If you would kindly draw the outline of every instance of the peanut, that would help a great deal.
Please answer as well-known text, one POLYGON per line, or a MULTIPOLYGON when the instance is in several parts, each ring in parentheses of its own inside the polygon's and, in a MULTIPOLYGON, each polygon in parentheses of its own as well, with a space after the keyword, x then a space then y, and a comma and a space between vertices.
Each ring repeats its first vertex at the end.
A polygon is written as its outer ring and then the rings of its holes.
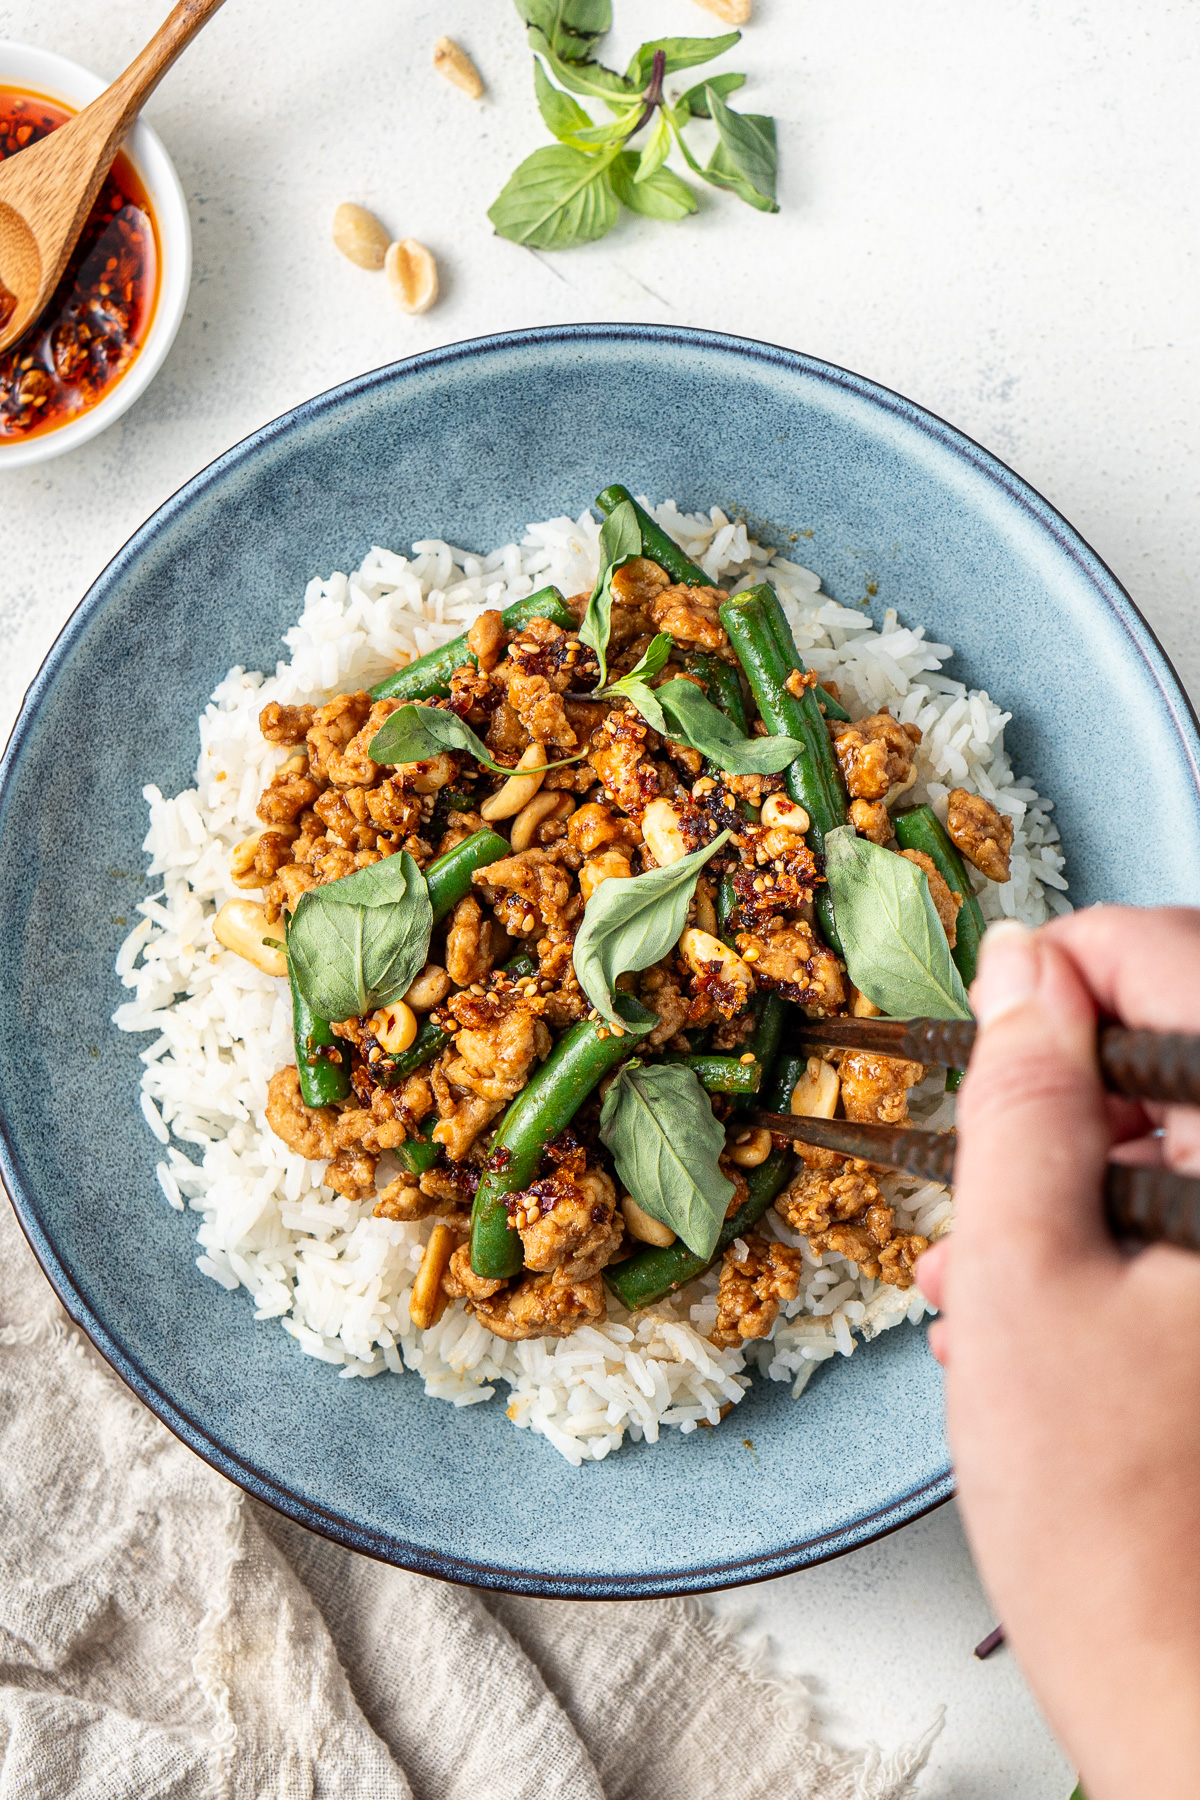
POLYGON ((736 1136, 734 1142, 727 1152, 729 1161, 738 1166, 751 1168, 760 1166, 770 1153, 772 1146, 771 1134, 766 1128, 743 1128, 736 1136))
POLYGON ((346 202, 338 206, 334 216, 332 231, 333 240, 339 251, 360 268, 376 271, 383 269, 390 237, 380 222, 370 211, 354 203, 346 202))
POLYGON ((749 992, 754 990, 754 979, 750 968, 732 949, 713 935, 693 926, 683 932, 679 941, 679 949, 692 972, 703 977, 713 963, 720 963, 720 979, 725 982, 743 985, 749 992))
POLYGON ((803 834, 809 830, 811 822, 808 813, 782 793, 776 793, 769 796, 762 808, 760 821, 763 826, 781 828, 803 834))
POLYGON ((586 903, 602 882, 610 878, 629 878, 631 870, 630 856, 627 850, 614 846, 600 851, 585 862, 578 875, 580 890, 586 903))
POLYGON ((393 294, 401 308, 411 314, 425 313, 438 298, 438 275, 436 262, 429 250, 413 238, 391 243, 387 250, 384 265, 393 294))
POLYGON ((445 1298, 441 1285, 442 1279, 455 1245, 455 1235, 445 1224, 439 1223, 434 1226, 426 1246, 424 1256, 409 1298, 409 1312, 413 1325, 419 1330, 427 1329, 434 1324, 444 1308, 445 1298))
POLYGON ((678 861, 688 854, 687 843, 683 836, 678 817, 667 801, 658 798, 648 805, 643 816, 642 827, 645 840, 659 866, 666 866, 678 861))
POLYGON ((835 1066, 814 1055, 808 1059, 806 1071, 794 1088, 790 1105, 792 1115, 832 1119, 835 1112, 840 1090, 840 1077, 835 1066))
POLYGON ((534 742, 525 750, 516 766, 517 770, 498 791, 484 800, 480 808, 481 817, 488 823, 512 817, 520 813, 542 786, 546 756, 544 746, 534 742))
POLYGON ((727 24, 738 26, 744 25, 750 21, 752 9, 752 0, 696 0, 697 4, 727 24))
POLYGON ((626 1194, 621 1198, 621 1207, 630 1235, 639 1241, 658 1247, 666 1247, 675 1241, 676 1234, 667 1226, 652 1218, 630 1195, 626 1194))
POLYGON ((433 59, 434 68, 446 79, 473 99, 479 99, 483 92, 483 81, 471 58, 458 44, 448 37, 442 36, 435 45, 433 59))
POLYGON ((513 851, 521 851, 530 847, 536 828, 551 817, 565 817, 573 808, 573 800, 569 794, 542 789, 530 799, 514 819, 510 834, 510 840, 513 851))
POLYGON ((453 985, 446 970, 438 965, 429 962, 420 972, 404 996, 405 1005, 419 1012, 429 1011, 447 997, 453 985))
POLYGON ((256 872, 255 863, 260 834, 256 834, 236 845, 230 856, 230 877, 234 884, 243 889, 261 889, 265 884, 256 872))
POLYGON ((235 899, 225 902, 213 922, 214 935, 220 944, 246 960, 262 972, 271 976, 286 977, 288 970, 286 953, 263 942, 264 938, 282 939, 283 931, 280 925, 269 925, 265 909, 252 901, 235 899))
POLYGON ((387 1052, 392 1055, 400 1054, 411 1046, 417 1034, 417 1021, 415 1012, 402 999, 374 1013, 369 1022, 369 1030, 387 1052))

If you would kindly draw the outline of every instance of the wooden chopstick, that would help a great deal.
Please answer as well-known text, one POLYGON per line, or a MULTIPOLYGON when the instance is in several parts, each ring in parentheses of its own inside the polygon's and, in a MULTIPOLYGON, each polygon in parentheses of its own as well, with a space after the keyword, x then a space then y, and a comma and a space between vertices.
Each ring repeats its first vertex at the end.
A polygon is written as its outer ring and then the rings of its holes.
MULTIPOLYGON (((946 1185, 952 1181, 957 1134, 761 1111, 749 1115, 751 1122, 781 1136, 946 1185)), ((1164 1168, 1110 1163, 1106 1168, 1104 1194, 1106 1218, 1115 1238, 1150 1243, 1165 1243, 1200 1253, 1200 1179, 1184 1176, 1164 1168)))
MULTIPOLYGON (((1163 1033, 1106 1024, 1098 1034, 1100 1066, 1105 1085, 1112 1091, 1153 1101, 1200 1105, 1200 1035, 1163 1033)), ((976 1027, 972 1020, 837 1018, 807 1021, 790 1035, 797 1048, 825 1046, 863 1049, 937 1066, 965 1069, 973 1046, 976 1027)))

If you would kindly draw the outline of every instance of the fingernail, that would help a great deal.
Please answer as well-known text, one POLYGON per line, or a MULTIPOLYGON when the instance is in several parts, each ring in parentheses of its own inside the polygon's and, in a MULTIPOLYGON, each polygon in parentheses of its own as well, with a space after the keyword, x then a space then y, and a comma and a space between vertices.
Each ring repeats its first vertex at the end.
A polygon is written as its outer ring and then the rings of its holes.
POLYGON ((982 941, 979 971, 971 990, 971 999, 979 1025, 985 1026, 1029 1000, 1037 988, 1039 973, 1039 958, 1033 932, 1016 920, 1003 920, 990 925, 982 941))

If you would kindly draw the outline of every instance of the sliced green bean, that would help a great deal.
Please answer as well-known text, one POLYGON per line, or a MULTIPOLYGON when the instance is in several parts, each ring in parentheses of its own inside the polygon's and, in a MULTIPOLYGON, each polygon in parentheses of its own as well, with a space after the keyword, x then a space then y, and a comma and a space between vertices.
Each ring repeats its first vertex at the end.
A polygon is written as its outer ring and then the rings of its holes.
POLYGON ((314 1108, 332 1104, 346 1098, 351 1090, 350 1070, 351 1060, 350 1045, 333 1034, 330 1023, 314 1014, 302 994, 289 962, 289 980, 292 998, 294 1044, 301 1096, 306 1105, 314 1108))
POLYGON ((705 683, 708 700, 727 715, 744 737, 750 734, 750 726, 740 679, 735 666, 711 654, 697 653, 687 657, 685 667, 688 672, 697 675, 705 683))
MULTIPOLYGON (((747 1179, 748 1195, 739 1210, 723 1223, 714 1254, 706 1259, 695 1254, 680 1240, 665 1248, 649 1247, 604 1270, 605 1282, 630 1312, 656 1303, 710 1268, 737 1237, 745 1235, 760 1219, 791 1177, 797 1160, 790 1150, 773 1150, 762 1164, 750 1171, 747 1179)), ((771 1110, 788 1109, 795 1080, 787 1086, 793 1059, 785 1056, 777 1064, 768 1081, 762 1104, 771 1110)))
MULTIPOLYGON (((477 666, 476 659, 469 651, 465 634, 419 658, 377 683, 370 691, 373 699, 392 698, 410 702, 449 695, 452 675, 466 664, 477 666)), ((548 587, 505 608, 501 615, 506 630, 516 630, 536 617, 546 618, 565 630, 574 631, 578 623, 557 588, 548 587)))
POLYGON ((451 1035, 427 1018, 420 1026, 413 1043, 405 1052, 386 1056, 372 1065, 371 1074, 376 1084, 388 1088, 394 1087, 436 1056, 451 1042, 451 1035))
POLYGON ((976 974, 980 945, 987 926, 963 859, 936 815, 927 804, 900 811, 893 815, 893 829, 902 848, 915 850, 928 855, 951 890, 962 895, 962 904, 956 917, 956 942, 951 953, 965 986, 969 987, 976 974))
POLYGON ((614 484, 603 491, 597 498, 596 504, 607 517, 620 503, 627 502, 633 506, 641 530, 643 554, 663 568, 675 583, 692 586, 712 587, 716 584, 697 564, 693 562, 621 484, 614 484))
MULTIPOLYGON (((815 853, 822 853, 826 834, 847 822, 846 796, 837 762, 814 690, 807 687, 800 698, 787 691, 786 683, 793 670, 805 671, 788 630, 777 595, 765 582, 723 603, 718 614, 747 675, 760 714, 771 733, 790 736, 804 743, 804 750, 787 769, 786 784, 792 799, 806 810, 811 821, 806 840, 815 853)), ((840 953, 831 894, 824 884, 818 889, 815 910, 828 943, 840 953)))
MULTIPOLYGON (((493 1145, 488 1168, 476 1191, 471 1220, 471 1267, 476 1274, 494 1280, 516 1275, 523 1265, 523 1246, 517 1230, 510 1229, 506 1197, 527 1187, 535 1175, 546 1144, 566 1128, 580 1106, 605 1075, 635 1050, 640 1039, 629 1031, 620 1037, 596 1020, 583 1020, 567 1031, 506 1112, 493 1145)), ((630 1023, 652 1023, 653 1017, 630 996, 620 992, 614 997, 617 1010, 630 1023)))
POLYGON ((485 828, 476 832, 427 866, 425 873, 435 924, 443 919, 472 889, 472 876, 475 871, 511 854, 511 844, 497 833, 485 828))
POLYGON ((757 1062, 743 1063, 738 1056, 715 1053, 701 1053, 688 1055, 672 1053, 661 1059, 669 1063, 683 1064, 691 1068, 707 1092, 752 1097, 757 1096, 762 1077, 762 1066, 757 1062))
POLYGON ((419 1175, 424 1174, 437 1163, 440 1148, 431 1142, 423 1131, 410 1137, 392 1153, 404 1169, 411 1173, 419 1175))
POLYGON ((527 950, 520 950, 502 965, 503 971, 514 981, 528 978, 537 974, 539 966, 537 959, 527 950))
MULTIPOLYGON (((772 1071, 778 1056, 789 1004, 779 994, 760 990, 755 997, 756 1026, 744 1045, 744 1052, 754 1056, 758 1067, 772 1071)), ((742 1110, 745 1101, 736 1110, 742 1110)))

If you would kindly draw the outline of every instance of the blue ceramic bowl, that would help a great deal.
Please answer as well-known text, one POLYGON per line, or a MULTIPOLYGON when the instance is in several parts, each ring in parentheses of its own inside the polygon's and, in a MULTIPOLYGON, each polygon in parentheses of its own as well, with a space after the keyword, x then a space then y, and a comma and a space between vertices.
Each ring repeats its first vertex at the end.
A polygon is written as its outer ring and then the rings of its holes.
POLYGON ((501 1399, 463 1412, 425 1398, 416 1376, 344 1382, 193 1269, 195 1218, 167 1210, 152 1172, 160 1152, 137 1109, 140 1039, 117 1034, 109 1016, 122 997, 111 965, 142 887, 143 783, 188 786, 196 753, 195 718, 230 663, 272 668, 311 574, 356 566, 371 541, 402 547, 431 531, 481 549, 503 541, 527 521, 578 509, 612 479, 690 508, 717 500, 781 544, 801 530, 803 555, 833 595, 853 603, 875 582, 879 599, 958 647, 955 674, 987 689, 1016 715, 1008 736, 1016 765, 1056 800, 1075 900, 1189 901, 1200 892, 1197 726, 1164 654, 1118 582, 1047 503, 979 447, 913 404, 859 377, 778 348, 680 329, 596 326, 523 332, 441 349, 361 378, 307 403, 232 449, 167 503, 114 559, 68 625, 31 690, 6 753, 0 797, 0 1097, 3 1175, 34 1249, 69 1310, 124 1379, 183 1440, 254 1494, 348 1545, 425 1572, 487 1586, 563 1596, 638 1596, 707 1589, 777 1574, 847 1550, 915 1518, 951 1493, 938 1373, 920 1331, 902 1328, 819 1371, 802 1403, 761 1380, 728 1423, 572 1470, 544 1440, 509 1426, 501 1399))

